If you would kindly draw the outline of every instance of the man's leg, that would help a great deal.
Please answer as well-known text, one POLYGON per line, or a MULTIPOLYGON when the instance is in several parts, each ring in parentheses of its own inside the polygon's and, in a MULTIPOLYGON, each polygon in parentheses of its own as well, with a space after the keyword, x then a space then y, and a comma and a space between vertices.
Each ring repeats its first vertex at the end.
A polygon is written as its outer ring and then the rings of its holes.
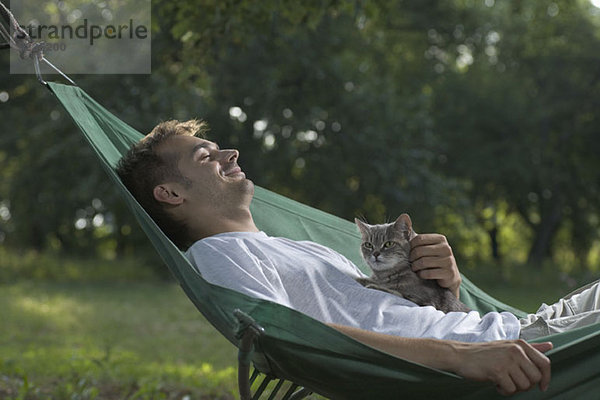
POLYGON ((562 332, 600 322, 600 281, 596 281, 585 286, 569 294, 552 305, 543 304, 535 314, 530 314, 526 317, 521 319, 521 338, 528 340, 534 339, 539 337, 562 332))

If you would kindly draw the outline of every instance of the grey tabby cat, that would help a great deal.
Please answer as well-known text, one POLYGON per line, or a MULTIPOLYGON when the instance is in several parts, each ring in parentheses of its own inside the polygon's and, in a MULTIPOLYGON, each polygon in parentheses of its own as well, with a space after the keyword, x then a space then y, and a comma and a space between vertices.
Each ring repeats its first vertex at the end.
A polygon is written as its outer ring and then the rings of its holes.
POLYGON ((413 230, 410 217, 406 214, 402 214, 394 223, 370 225, 357 219, 355 221, 362 235, 361 252, 364 260, 374 273, 368 278, 360 278, 356 280, 366 287, 384 291, 401 296, 421 306, 429 305, 446 313, 453 311, 467 312, 471 311, 466 305, 459 301, 449 289, 440 287, 435 280, 428 280, 420 278, 416 273, 412 271, 409 259, 410 247, 409 241, 417 235, 413 230))

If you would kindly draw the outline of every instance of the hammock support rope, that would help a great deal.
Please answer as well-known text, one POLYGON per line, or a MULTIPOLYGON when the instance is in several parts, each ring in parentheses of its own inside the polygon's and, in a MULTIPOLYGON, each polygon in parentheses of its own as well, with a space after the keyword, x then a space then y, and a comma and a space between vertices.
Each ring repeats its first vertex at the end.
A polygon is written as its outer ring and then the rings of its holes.
POLYGON ((27 32, 18 22, 10 10, 0 1, 0 13, 8 25, 8 29, 2 24, 0 24, 0 36, 8 43, 3 43, 0 47, 0 49, 6 49, 11 48, 19 53, 21 59, 29 58, 33 60, 34 68, 36 76, 39 82, 47 87, 47 82, 43 79, 40 67, 40 62, 43 62, 59 74, 71 84, 76 86, 76 83, 52 63, 44 57, 44 51, 48 45, 46 42, 33 40, 27 32))

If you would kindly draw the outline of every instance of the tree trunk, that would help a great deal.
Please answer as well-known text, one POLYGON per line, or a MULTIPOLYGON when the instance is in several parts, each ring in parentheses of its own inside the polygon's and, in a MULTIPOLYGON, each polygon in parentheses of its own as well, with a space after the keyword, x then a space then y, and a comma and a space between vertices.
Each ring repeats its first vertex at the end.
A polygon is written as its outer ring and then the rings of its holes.
POLYGON ((542 213, 542 218, 535 230, 535 235, 528 257, 528 264, 539 267, 545 259, 549 258, 552 254, 552 241, 560 225, 562 213, 561 210, 561 201, 558 199, 553 199, 550 208, 547 213, 542 213))
POLYGON ((43 250, 45 246, 45 239, 43 231, 39 223, 33 222, 31 225, 29 238, 31 246, 37 251, 39 252, 43 250))
POLYGON ((490 239, 491 248, 492 256, 495 261, 500 261, 501 257, 501 256, 499 252, 498 233, 498 229, 495 225, 492 229, 488 230, 488 232, 490 239))

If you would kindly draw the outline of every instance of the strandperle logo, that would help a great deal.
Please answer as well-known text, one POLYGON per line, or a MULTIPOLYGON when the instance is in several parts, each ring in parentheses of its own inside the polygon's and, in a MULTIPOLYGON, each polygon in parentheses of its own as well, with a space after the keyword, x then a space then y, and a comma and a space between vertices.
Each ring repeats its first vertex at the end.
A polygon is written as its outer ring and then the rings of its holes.
MULTIPOLYGON (((24 32, 15 34, 22 36, 26 35, 37 45, 36 49, 53 65, 66 74, 151 74, 151 0, 84 0, 12 0, 11 10, 24 32)), ((36 74, 33 62, 29 59, 22 59, 19 52, 11 52, 10 72, 16 74, 36 74)), ((50 66, 40 63, 41 75, 56 73, 50 66)))
MULTIPOLYGON (((81 39, 87 39, 90 45, 94 45, 94 42, 102 38, 111 39, 146 39, 148 36, 148 29, 144 24, 135 25, 133 19, 129 19, 129 24, 110 25, 110 24, 103 26, 89 23, 88 19, 84 19, 81 24, 76 26, 66 25, 59 26, 55 25, 33 25, 21 26, 32 39, 48 40, 81 39)), ((17 37, 24 38, 24 34, 18 33, 17 37)))

